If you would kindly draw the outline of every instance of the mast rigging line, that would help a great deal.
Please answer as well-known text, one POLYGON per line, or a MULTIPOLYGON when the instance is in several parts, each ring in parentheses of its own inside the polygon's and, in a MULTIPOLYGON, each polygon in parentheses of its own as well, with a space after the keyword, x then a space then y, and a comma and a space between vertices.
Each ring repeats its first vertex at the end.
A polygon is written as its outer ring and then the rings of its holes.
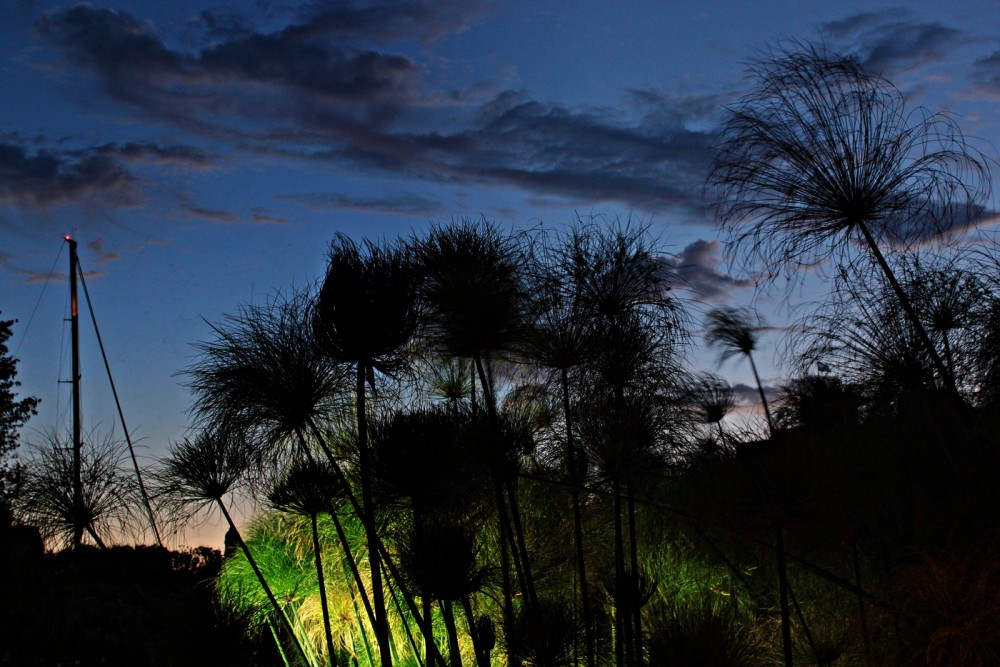
POLYGON ((148 495, 142 477, 132 441, 126 423, 105 350, 84 276, 82 265, 77 257, 76 261, 80 280, 84 292, 99 348, 101 353, 118 414, 123 430, 133 464, 142 497, 158 547, 163 545, 148 495))
POLYGON ((22 330, 17 346, 14 350, 12 356, 16 357, 26 339, 42 299, 51 281, 62 254, 63 245, 60 245, 57 255, 43 284, 42 289, 35 303, 27 322, 22 330))

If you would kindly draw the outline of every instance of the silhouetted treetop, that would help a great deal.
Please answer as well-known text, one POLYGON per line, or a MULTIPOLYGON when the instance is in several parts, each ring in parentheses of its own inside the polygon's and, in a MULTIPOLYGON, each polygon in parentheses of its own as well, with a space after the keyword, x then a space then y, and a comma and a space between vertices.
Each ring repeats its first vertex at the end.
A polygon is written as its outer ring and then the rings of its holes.
POLYGON ((730 109, 709 183, 717 197, 717 212, 730 243, 729 252, 750 267, 759 267, 771 274, 798 265, 813 265, 834 254, 848 254, 851 240, 902 248, 952 230, 961 230, 982 213, 992 191, 988 159, 971 146, 951 117, 921 108, 907 110, 903 94, 887 80, 863 68, 856 56, 841 56, 812 45, 791 44, 793 48, 779 51, 750 66, 754 88, 730 109))
POLYGON ((6 343, 12 334, 12 327, 16 320, 0 320, 0 500, 9 492, 13 472, 9 467, 8 460, 14 453, 18 445, 18 431, 26 423, 29 418, 37 414, 37 406, 41 399, 33 397, 17 398, 16 389, 21 385, 16 379, 18 359, 11 356, 6 343))

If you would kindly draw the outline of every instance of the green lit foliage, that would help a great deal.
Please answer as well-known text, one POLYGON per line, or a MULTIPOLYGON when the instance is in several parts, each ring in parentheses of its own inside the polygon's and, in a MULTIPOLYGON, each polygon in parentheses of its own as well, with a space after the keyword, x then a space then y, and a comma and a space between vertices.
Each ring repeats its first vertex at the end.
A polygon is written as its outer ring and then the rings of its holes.
MULTIPOLYGON (((313 559, 311 529, 308 517, 283 513, 271 513, 255 521, 248 531, 247 544, 276 597, 293 623, 314 664, 330 664, 325 648, 322 608, 313 559)), ((334 644, 339 665, 356 659, 360 665, 378 665, 379 661, 371 624, 365 611, 361 593, 347 563, 331 515, 319 515, 318 526, 326 577, 326 590, 334 644)), ((266 624, 270 618, 267 601, 246 558, 239 553, 235 553, 226 560, 216 586, 222 601, 235 611, 252 614, 257 624, 266 624)), ((421 630, 407 614, 401 614, 403 601, 390 595, 389 623, 392 646, 397 647, 396 660, 405 665, 416 665, 415 655, 409 649, 412 636, 418 643, 421 630)), ((366 541, 362 523, 347 513, 339 516, 353 554, 364 554, 366 541)), ((363 557, 358 563, 364 587, 369 585, 368 561, 363 557)), ((468 635, 460 638, 461 652, 468 657, 473 653, 468 635)), ((435 610, 436 627, 445 628, 440 611, 435 610)), ((447 636, 443 631, 435 638, 443 646, 447 646, 447 636)), ((403 564, 406 559, 404 546, 403 564)))
POLYGON ((664 667, 681 667, 689 665, 710 665, 714 667, 764 667, 774 664, 774 658, 769 649, 766 628, 746 622, 728 609, 719 609, 707 602, 702 604, 665 610, 656 610, 650 623, 648 663, 664 667))
MULTIPOLYGON (((263 517, 248 528, 246 542, 279 603, 290 617, 304 644, 310 645, 312 654, 322 654, 326 663, 324 630, 317 577, 313 562, 311 532, 308 517, 274 513, 263 517)), ((332 520, 321 516, 318 521, 322 544, 331 545, 322 555, 330 577, 327 581, 327 599, 334 632, 334 646, 349 655, 368 655, 363 634, 371 631, 349 574, 345 576, 342 552, 334 547, 338 542, 332 520)), ((241 552, 236 552, 226 559, 216 586, 222 602, 238 612, 251 614, 258 625, 267 625, 272 617, 268 602, 247 559, 241 552)), ((363 531, 356 529, 351 531, 359 542, 355 547, 363 546, 363 531)))
MULTIPOLYGON (((165 468, 176 483, 164 487, 185 502, 219 502, 233 491, 255 498, 267 488, 272 507, 252 520, 247 541, 228 558, 216 588, 228 607, 275 635, 288 663, 382 665, 617 665, 900 664, 917 656, 981 656, 976 637, 933 618, 931 585, 907 590, 920 574, 904 568, 914 553, 961 544, 980 562, 997 546, 981 508, 996 505, 996 417, 934 399, 940 378, 889 287, 874 285, 884 305, 874 310, 863 282, 846 280, 841 301, 813 318, 831 330, 796 367, 820 371, 791 382, 775 405, 773 431, 740 426, 735 392, 721 377, 687 371, 684 308, 669 288, 660 251, 642 226, 579 224, 563 235, 520 236, 488 223, 462 221, 407 241, 414 265, 393 246, 335 242, 325 286, 316 301, 291 308, 247 310, 218 331, 220 343, 202 348, 213 359, 200 366, 205 424, 239 424, 240 419, 211 419, 246 401, 245 437, 180 445, 165 468), (875 359, 918 358, 927 390, 911 401, 900 381, 868 383, 859 372, 883 372, 847 347, 862 341, 875 359), (355 383, 317 385, 311 375, 349 363, 355 383), (399 311, 355 316, 371 303, 364 290, 379 291, 399 311), (286 343, 288 355, 244 354, 239 345, 286 343), (926 646, 903 626, 949 633, 939 646, 926 646), (285 358, 297 361, 294 384, 279 372, 285 358), (483 313, 505 313, 503 326, 476 320, 483 313), (841 344, 842 357, 819 357, 834 342, 841 344), (238 387, 273 381, 266 394, 238 387), (413 278, 405 285, 391 278, 405 267, 413 278), (839 322, 867 308, 873 319, 839 322), (256 466, 270 446, 281 453, 256 466), (321 395, 292 389, 325 386, 321 395), (365 330, 388 328, 369 340, 365 330), (292 636, 304 647, 297 659, 292 636)), ((898 265, 911 301, 950 369, 968 376, 958 386, 970 403, 987 403, 996 316, 991 283, 937 261, 898 265)), ((753 357, 760 325, 750 309, 719 308, 707 316, 708 339, 721 354, 753 357)), ((979 579, 963 575, 952 583, 970 596, 979 579)))

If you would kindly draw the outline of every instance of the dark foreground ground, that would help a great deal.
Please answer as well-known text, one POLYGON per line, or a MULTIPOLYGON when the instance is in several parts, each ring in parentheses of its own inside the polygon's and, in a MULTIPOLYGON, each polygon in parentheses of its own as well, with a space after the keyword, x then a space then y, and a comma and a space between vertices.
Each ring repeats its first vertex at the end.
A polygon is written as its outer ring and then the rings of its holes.
POLYGON ((75 552, 45 553, 34 529, 4 525, 0 527, 0 574, 3 593, 0 608, 0 665, 21 666, 39 665, 64 666, 118 665, 167 667, 200 665, 253 667, 278 663, 270 636, 255 641, 244 638, 241 620, 221 613, 213 602, 211 583, 221 564, 221 553, 205 547, 179 552, 157 547, 115 547, 105 550, 83 548, 75 552))

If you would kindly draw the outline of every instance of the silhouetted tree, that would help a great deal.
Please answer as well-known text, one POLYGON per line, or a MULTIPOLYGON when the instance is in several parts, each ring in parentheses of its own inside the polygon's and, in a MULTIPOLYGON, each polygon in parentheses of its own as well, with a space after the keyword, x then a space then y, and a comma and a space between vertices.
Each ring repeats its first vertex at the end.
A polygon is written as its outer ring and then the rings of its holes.
POLYGON ((279 294, 265 304, 242 306, 236 315, 226 316, 221 324, 212 324, 213 339, 196 345, 202 357, 186 371, 194 398, 193 410, 200 424, 209 429, 237 428, 253 446, 265 487, 272 483, 265 472, 279 470, 292 458, 312 455, 306 437, 315 423, 323 423, 345 411, 351 386, 348 369, 323 353, 317 344, 313 326, 311 293, 303 291, 288 296, 279 294))
POLYGON ((565 466, 570 486, 574 528, 574 547, 588 667, 596 667, 595 632, 592 616, 590 590, 585 559, 581 490, 586 478, 586 462, 575 436, 574 412, 572 395, 575 390, 571 385, 571 373, 577 373, 589 354, 590 330, 581 302, 582 288, 575 279, 583 275, 576 267, 573 249, 580 243, 579 236, 588 232, 582 228, 575 228, 566 239, 558 239, 556 245, 548 245, 548 237, 543 237, 534 254, 536 266, 531 279, 532 317, 525 341, 524 351, 528 362, 556 376, 559 387, 565 434, 565 466))
POLYGON ((737 355, 743 355, 750 363, 770 431, 774 432, 775 426, 762 383, 752 354, 758 344, 758 334, 761 324, 754 322, 754 315, 748 310, 729 307, 710 310, 706 318, 705 340, 708 346, 719 350, 720 362, 737 355))
POLYGON ((213 432, 202 431, 195 439, 172 444, 167 458, 162 462, 156 476, 160 496, 173 520, 182 521, 213 505, 219 508, 229 526, 229 530, 249 563, 277 618, 301 658, 306 661, 305 653, 292 625, 276 598, 236 525, 224 500, 225 496, 238 492, 245 483, 254 460, 249 444, 236 432, 220 430, 213 432))
POLYGON ((830 257, 853 264, 852 245, 859 242, 884 275, 941 378, 948 384, 954 381, 883 253, 890 248, 906 247, 944 233, 961 230, 983 212, 991 187, 988 159, 970 146, 951 117, 922 110, 906 111, 903 95, 890 82, 864 69, 857 58, 833 55, 818 47, 794 45, 799 48, 785 50, 750 67, 756 86, 730 111, 710 180, 718 198, 718 212, 732 250, 751 267, 761 266, 772 276, 781 269, 815 265, 830 257))
POLYGON ((936 381, 933 365, 911 322, 893 296, 893 291, 884 278, 867 281, 859 280, 864 273, 848 269, 839 270, 837 285, 829 299, 799 323, 792 344, 799 368, 806 372, 813 366, 828 369, 863 391, 867 412, 885 415, 898 414, 924 397, 935 393, 936 381))
POLYGON ((720 448, 726 448, 726 435, 721 424, 725 418, 736 406, 734 390, 724 379, 710 373, 704 373, 699 375, 693 388, 693 396, 694 408, 699 421, 709 426, 713 425, 717 428, 720 448))
POLYGON ((372 477, 368 436, 366 384, 375 392, 375 371, 390 375, 405 368, 408 362, 406 347, 417 327, 416 276, 402 248, 368 242, 361 248, 345 236, 339 235, 331 245, 326 275, 315 306, 315 332, 322 349, 333 359, 356 367, 355 383, 358 463, 361 480, 361 516, 369 535, 369 561, 371 569, 372 602, 376 613, 375 629, 382 665, 388 667, 392 664, 390 637, 382 579, 379 537, 376 532, 376 513, 372 495, 372 477))
MULTIPOLYGON (((752 322, 752 314, 748 311, 735 308, 721 308, 710 311, 707 316, 705 339, 709 346, 720 348, 720 357, 724 359, 738 354, 746 357, 751 366, 768 423, 770 437, 774 437, 775 425, 752 353, 757 347, 757 327, 752 322)), ((783 527, 778 523, 775 527, 776 544, 775 548, 779 581, 779 593, 782 621, 782 636, 785 665, 790 667, 792 663, 792 646, 783 527)))
MULTIPOLYGON (((572 234, 565 252, 575 298, 579 306, 579 315, 587 329, 588 352, 584 369, 586 381, 599 389, 587 392, 591 405, 606 404, 602 412, 614 426, 627 427, 622 419, 630 410, 631 394, 646 392, 661 402, 673 392, 673 387, 684 385, 684 376, 678 362, 680 350, 686 339, 683 310, 672 294, 655 245, 647 227, 629 220, 602 227, 596 223, 581 228, 572 234)), ((643 468, 626 466, 610 474, 607 468, 601 471, 613 486, 615 513, 616 585, 624 591, 626 580, 638 581, 638 537, 636 529, 635 496, 636 474, 643 468), (628 566, 625 561, 621 491, 625 493, 629 540, 628 566)), ((640 605, 617 605, 616 612, 618 662, 629 665, 643 656, 640 605)), ((637 447, 656 448, 658 437, 644 443, 614 444, 611 448, 624 452, 637 447)), ((619 466, 617 454, 604 462, 619 466)), ((669 432, 669 423, 661 421, 659 425, 669 432)))
POLYGON ((12 334, 12 327, 18 320, 0 320, 0 503, 7 504, 12 494, 16 493, 17 479, 17 468, 11 466, 11 459, 14 455, 19 444, 19 431, 29 418, 37 414, 37 409, 40 399, 33 397, 17 398, 17 388, 21 385, 16 379, 18 360, 9 353, 7 342, 12 334))
POLYGON ((45 443, 32 447, 32 453, 25 465, 21 490, 16 499, 15 512, 24 522, 38 527, 46 540, 54 540, 65 546, 76 545, 75 536, 86 534, 100 547, 106 547, 106 538, 114 535, 135 535, 142 516, 137 509, 143 507, 135 479, 125 468, 127 453, 123 443, 110 436, 100 437, 92 433, 87 436, 81 450, 81 493, 78 504, 75 499, 75 481, 73 447, 53 431, 47 434, 45 443))
MULTIPOLYGON (((492 377, 492 361, 499 355, 510 353, 521 340, 524 332, 526 299, 525 282, 527 265, 520 236, 502 231, 498 226, 485 220, 477 222, 465 219, 447 226, 433 226, 425 238, 414 238, 410 245, 419 269, 421 281, 420 298, 427 314, 427 325, 424 335, 429 346, 440 354, 469 360, 481 387, 487 415, 499 432, 498 401, 492 377)), ((509 583, 509 563, 512 559, 523 592, 530 605, 536 600, 530 562, 525 541, 516 491, 517 475, 501 474, 503 468, 492 466, 501 540, 502 569, 505 583, 505 625, 512 619, 512 587, 509 583)))
POLYGON ((857 388, 842 381, 839 377, 827 375, 810 375, 794 379, 781 389, 780 407, 776 410, 775 421, 782 428, 803 427, 817 433, 843 435, 844 430, 858 427, 861 421, 860 409, 862 400, 857 388))
POLYGON ((333 641, 318 525, 319 514, 335 512, 332 499, 339 485, 340 479, 327 463, 316 462, 293 465, 271 492, 269 499, 274 507, 280 510, 308 517, 310 522, 315 568, 317 577, 328 659, 333 667, 337 664, 336 658, 337 654, 333 641))

